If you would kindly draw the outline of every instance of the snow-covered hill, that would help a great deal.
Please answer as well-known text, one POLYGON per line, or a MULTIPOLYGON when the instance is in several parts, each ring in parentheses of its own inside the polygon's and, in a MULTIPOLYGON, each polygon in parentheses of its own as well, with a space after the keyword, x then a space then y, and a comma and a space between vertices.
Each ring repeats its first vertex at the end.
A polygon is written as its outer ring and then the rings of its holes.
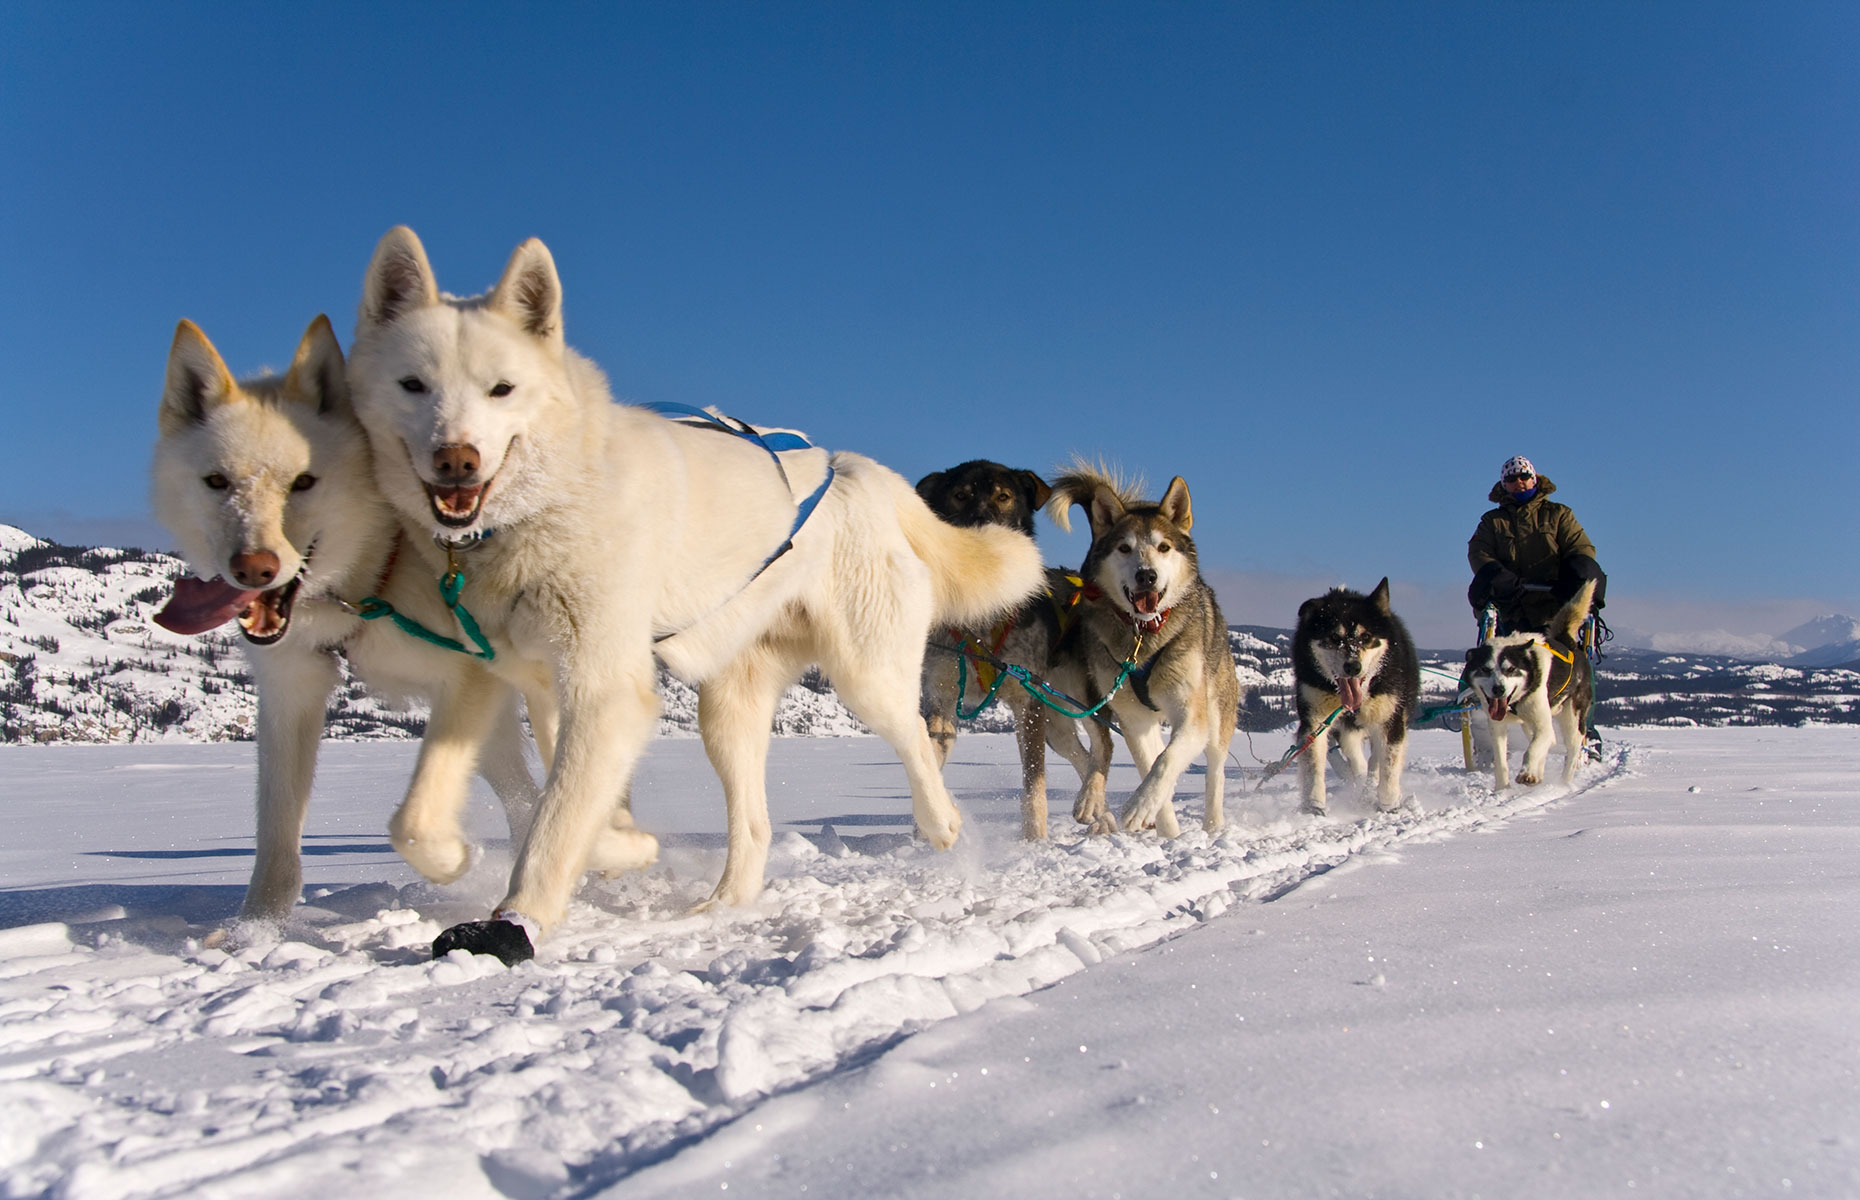
MULTIPOLYGON (((194 742, 250 739, 257 703, 239 638, 231 625, 198 638, 171 634, 151 621, 184 563, 174 556, 133 549, 63 546, 0 524, 0 742, 194 742)), ((1860 658, 1860 641, 1840 642, 1858 629, 1848 617, 1823 617, 1787 634, 1791 647, 1824 635, 1836 640, 1783 666, 1716 655, 1611 649, 1600 670, 1598 721, 1601 726, 1860 723, 1860 673, 1830 667, 1860 658)), ((1230 648, 1247 694, 1239 724, 1247 731, 1278 729, 1292 720, 1289 630, 1238 625, 1230 630, 1230 648)), ((328 736, 343 740, 415 737, 425 727, 423 710, 397 707, 373 697, 353 679, 346 679, 330 707, 328 736)), ((773 730, 783 736, 846 736, 865 732, 832 693, 830 682, 814 673, 784 696, 773 730)), ((696 693, 663 672, 661 734, 693 737, 696 727, 696 693)), ((1424 705, 1443 704, 1453 689, 1460 652, 1428 652, 1424 705)), ((1012 727, 1004 708, 996 704, 969 725, 979 732, 1001 732, 1012 727)))
MULTIPOLYGON (((11 526, 0 525, 0 743, 51 743, 205 742, 250 739, 255 726, 256 694, 246 666, 242 641, 231 624, 198 637, 173 634, 153 623, 152 616, 165 603, 171 580, 188 569, 173 555, 133 549, 75 547, 42 540, 11 526)), ((344 740, 417 737, 424 729, 424 711, 385 704, 347 676, 330 706, 328 736, 344 740)), ((866 732, 815 675, 786 695, 775 720, 777 733, 799 736, 843 736, 866 732)), ((696 728, 696 693, 667 675, 661 678, 662 735, 693 736, 696 728)))

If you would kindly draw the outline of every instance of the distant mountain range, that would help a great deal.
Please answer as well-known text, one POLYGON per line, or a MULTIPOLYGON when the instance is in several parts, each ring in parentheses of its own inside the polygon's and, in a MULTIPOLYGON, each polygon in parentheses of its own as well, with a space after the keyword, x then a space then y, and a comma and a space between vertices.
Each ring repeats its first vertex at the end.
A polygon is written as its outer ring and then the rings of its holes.
POLYGON ((1750 662, 1764 662, 1803 667, 1837 666, 1860 661, 1860 622, 1845 615, 1821 615, 1776 637, 1742 635, 1721 631, 1680 634, 1658 634, 1646 639, 1649 649, 1670 653, 1718 655, 1750 662))
POLYGON ((1781 635, 1780 640, 1789 645, 1804 648, 1787 660, 1787 665, 1808 666, 1832 666, 1860 662, 1860 621, 1843 615, 1822 615, 1781 635))
MULTIPOLYGON (((235 625, 192 638, 171 634, 150 620, 166 599, 170 581, 187 568, 175 556, 138 550, 58 545, 0 524, 0 743, 246 740, 253 736, 256 698, 235 625)), ((1798 651, 1788 664, 1756 663, 1722 655, 1611 648, 1600 666, 1598 720, 1601 726, 1860 723, 1860 626, 1847 617, 1823 617, 1780 638, 1798 651)), ((1240 625, 1230 630, 1230 647, 1248 695, 1240 725, 1251 732, 1281 728, 1291 719, 1290 630, 1240 625)), ((330 702, 329 736, 346 739, 409 738, 423 730, 424 713, 385 704, 349 678, 330 702)), ((776 733, 800 736, 840 735, 865 732, 815 673, 785 696, 774 723, 776 733)), ((686 737, 695 732, 696 696, 689 687, 661 672, 661 733, 686 737)), ((1424 654, 1430 668, 1423 707, 1450 703, 1461 658, 1457 650, 1424 654)), ((971 725, 980 730, 1006 730, 1010 722, 998 704, 971 725)))

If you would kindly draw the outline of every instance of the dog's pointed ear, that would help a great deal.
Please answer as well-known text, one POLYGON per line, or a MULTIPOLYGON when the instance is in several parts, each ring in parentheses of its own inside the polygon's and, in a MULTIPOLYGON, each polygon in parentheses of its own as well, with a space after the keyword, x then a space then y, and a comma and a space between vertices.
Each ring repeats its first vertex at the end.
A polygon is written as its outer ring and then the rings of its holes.
POLYGON ((178 324, 171 347, 158 419, 161 432, 165 435, 179 433, 190 425, 203 421, 210 412, 238 395, 237 385, 214 346, 193 322, 183 318, 178 324))
POLYGON ((349 394, 342 351, 326 315, 319 314, 306 329, 285 379, 284 393, 288 398, 310 405, 323 414, 348 410, 349 394))
POLYGON ((421 242, 411 229, 405 226, 396 226, 383 236, 377 246, 366 273, 358 326, 365 328, 385 325, 407 312, 439 303, 439 293, 434 275, 421 242))
POLYGON ((1037 474, 1029 470, 1020 470, 1017 474, 1030 499, 1030 508, 1036 510, 1045 505, 1052 494, 1052 488, 1037 474))
POLYGON ((915 490, 918 496, 934 511, 941 515, 940 503, 947 476, 947 472, 937 471, 925 476, 916 483, 915 490))
POLYGON ((1112 487, 1101 484, 1094 488, 1087 510, 1091 531, 1094 539, 1100 537, 1120 520, 1127 510, 1122 499, 1112 487))
POLYGON ((1379 613, 1386 616, 1391 614, 1389 581, 1385 576, 1371 594, 1370 599, 1379 613))
POLYGON ((539 239, 530 238, 513 251, 501 278, 488 297, 486 307, 509 318, 529 335, 559 348, 564 344, 562 321, 562 290, 552 254, 539 239))
POLYGON ((1302 603, 1298 611, 1297 621, 1301 624, 1308 620, 1322 602, 1322 597, 1314 597, 1302 603))
POLYGON ((1483 647, 1475 646, 1466 651, 1464 657, 1465 665, 1469 667, 1473 665, 1475 658, 1480 652, 1483 647))
POLYGON ((1188 533, 1192 528, 1193 519, 1188 488, 1182 477, 1176 476, 1171 481, 1160 503, 1162 515, 1183 531, 1188 533))

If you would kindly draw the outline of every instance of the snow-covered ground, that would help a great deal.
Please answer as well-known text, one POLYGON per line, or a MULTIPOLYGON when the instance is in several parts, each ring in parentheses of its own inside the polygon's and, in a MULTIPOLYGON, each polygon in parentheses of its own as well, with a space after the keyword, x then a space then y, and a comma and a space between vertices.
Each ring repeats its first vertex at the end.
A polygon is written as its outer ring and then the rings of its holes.
MULTIPOLYGON (((1860 729, 1629 730, 1576 784, 1491 796, 1485 779, 1460 772, 1455 735, 1420 733, 1407 782, 1416 804, 1391 817, 1334 794, 1331 820, 1298 817, 1290 773, 1254 793, 1255 765, 1230 770, 1231 829, 1219 836, 1079 838, 1056 800, 1052 843, 1019 844, 1011 737, 964 737, 948 774, 969 819, 957 850, 938 855, 912 842, 902 770, 872 738, 777 740, 770 770, 777 843, 768 893, 754 910, 688 917, 721 866, 721 800, 695 741, 657 742, 635 792, 637 815, 665 844, 661 864, 643 875, 592 883, 538 961, 508 970, 489 959, 428 960, 430 938, 496 899, 508 859, 488 800, 473 815, 491 850, 459 886, 422 885, 388 848, 382 829, 415 748, 393 743, 328 745, 306 840, 310 900, 283 941, 223 953, 197 940, 236 907, 251 857, 249 745, 0 748, 0 1194, 8 1197, 751 1196, 1853 1196, 1860 1187, 1860 729)), ((1283 735, 1254 736, 1259 758, 1277 757, 1283 735)), ((1188 777, 1180 800, 1194 811, 1201 780, 1188 777)))

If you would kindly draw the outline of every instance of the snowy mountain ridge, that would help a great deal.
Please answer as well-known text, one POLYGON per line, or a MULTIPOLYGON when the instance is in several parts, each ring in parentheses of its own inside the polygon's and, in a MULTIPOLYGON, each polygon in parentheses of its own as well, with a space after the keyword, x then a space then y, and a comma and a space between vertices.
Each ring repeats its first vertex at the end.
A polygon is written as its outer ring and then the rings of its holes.
MULTIPOLYGON (((162 552, 59 545, 0 523, 0 743, 206 742, 248 740, 254 736, 257 696, 234 623, 198 636, 176 635, 156 625, 151 617, 165 604, 173 578, 189 570, 182 559, 162 552)), ((342 740, 417 738, 424 729, 424 709, 394 705, 372 695, 345 670, 345 680, 331 700, 325 736, 342 740)), ((865 732, 817 677, 812 675, 783 698, 774 727, 785 735, 840 736, 865 732)), ((661 735, 695 736, 696 696, 694 691, 662 672, 661 735)))
MULTIPOLYGON (((256 696, 234 625, 195 637, 172 634, 151 621, 186 563, 173 555, 143 550, 59 545, 0 523, 0 743, 204 742, 251 739, 255 726, 256 696)), ((1702 653, 1611 648, 1600 669, 1598 720, 1601 725, 1860 723, 1860 673, 1836 667, 1860 658, 1860 622, 1828 615, 1789 632, 1789 639, 1836 638, 1782 666, 1702 653)), ((1279 729, 1291 720, 1290 630, 1235 625, 1229 643, 1247 696, 1239 724, 1249 731, 1279 729)), ((424 728, 424 711, 387 704, 347 677, 330 705, 327 736, 342 740, 415 738, 424 728)), ((773 728, 784 736, 843 736, 866 732, 816 672, 785 695, 773 728)), ((665 736, 695 736, 695 691, 662 671, 660 731, 665 736)), ((1460 651, 1431 652, 1424 705, 1438 705, 1452 692, 1460 651)), ((1004 709, 997 704, 968 727, 994 733, 1012 728, 1004 709)))

